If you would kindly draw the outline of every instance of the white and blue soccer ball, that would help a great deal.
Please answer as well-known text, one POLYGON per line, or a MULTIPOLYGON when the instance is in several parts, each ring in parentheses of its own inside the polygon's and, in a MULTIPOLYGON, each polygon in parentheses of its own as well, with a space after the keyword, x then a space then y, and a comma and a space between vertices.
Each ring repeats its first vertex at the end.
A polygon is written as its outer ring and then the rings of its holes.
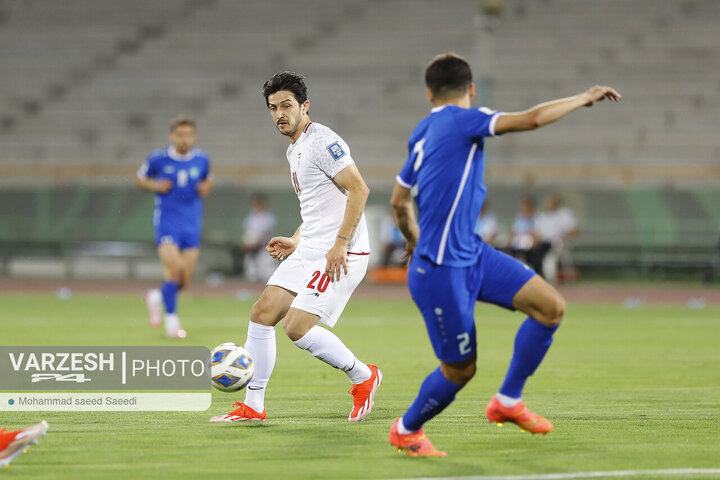
POLYGON ((212 350, 210 356, 211 380, 212 385, 222 391, 229 392, 241 390, 247 385, 252 378, 254 371, 254 364, 251 355, 240 345, 233 343, 223 343, 212 350))

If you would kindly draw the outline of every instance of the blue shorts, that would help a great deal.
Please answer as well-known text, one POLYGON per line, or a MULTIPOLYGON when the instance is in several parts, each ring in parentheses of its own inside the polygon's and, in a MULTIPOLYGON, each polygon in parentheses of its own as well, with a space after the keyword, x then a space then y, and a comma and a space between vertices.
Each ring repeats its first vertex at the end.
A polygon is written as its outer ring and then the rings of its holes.
POLYGON ((408 285, 413 298, 424 318, 430 339, 436 355, 440 360, 449 363, 462 361, 474 355, 476 350, 476 334, 474 318, 475 301, 482 301, 513 310, 512 303, 514 295, 535 275, 534 271, 515 259, 484 243, 477 263, 464 267, 439 266, 422 257, 413 257, 408 270, 408 285))
POLYGON ((157 247, 163 244, 174 244, 181 250, 196 248, 200 247, 201 239, 200 232, 177 231, 161 228, 157 228, 155 231, 156 238, 155 245, 157 247))

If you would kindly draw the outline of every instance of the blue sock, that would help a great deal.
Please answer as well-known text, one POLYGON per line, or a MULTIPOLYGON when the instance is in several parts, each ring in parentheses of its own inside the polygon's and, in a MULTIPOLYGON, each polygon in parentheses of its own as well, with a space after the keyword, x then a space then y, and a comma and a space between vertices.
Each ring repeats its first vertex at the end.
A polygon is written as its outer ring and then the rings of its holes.
POLYGON ((178 283, 167 281, 165 281, 162 285, 161 291, 165 308, 165 312, 168 314, 172 314, 176 313, 177 294, 179 287, 178 283))
POLYGON ((413 431, 421 429, 423 424, 438 414, 448 406, 455 398, 456 393, 463 387, 446 379, 438 366, 438 368, 428 375, 422 384, 418 395, 403 417, 403 423, 406 428, 413 431))
POLYGON ((553 340, 553 335, 558 326, 547 326, 531 318, 527 318, 520 327, 515 338, 513 355, 504 382, 499 390, 501 394, 514 398, 521 398, 526 379, 533 374, 543 359, 553 340))

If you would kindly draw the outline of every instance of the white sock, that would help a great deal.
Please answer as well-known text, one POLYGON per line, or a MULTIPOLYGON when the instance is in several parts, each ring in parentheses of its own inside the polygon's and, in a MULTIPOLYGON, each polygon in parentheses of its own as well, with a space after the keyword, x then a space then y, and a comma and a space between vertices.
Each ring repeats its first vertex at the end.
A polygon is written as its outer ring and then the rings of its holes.
POLYGON ((148 291, 147 297, 148 301, 154 305, 158 305, 162 303, 163 299, 162 300, 162 295, 160 290, 156 288, 157 289, 152 289, 148 291))
POLYGON ((355 363, 352 368, 344 372, 348 375, 348 376, 352 384, 354 385, 362 383, 370 379, 372 375, 372 372, 368 366, 363 362, 355 358, 355 363))
POLYGON ((276 359, 276 351, 275 326, 267 326, 249 321, 247 337, 244 347, 253 358, 254 366, 254 374, 246 389, 246 394, 244 403, 257 412, 262 412, 264 409, 264 402, 266 387, 273 371, 276 359))
POLYGON ((307 350, 315 357, 332 366, 345 372, 353 384, 358 384, 370 379, 372 373, 367 365, 356 358, 353 354, 338 337, 328 330, 316 325, 309 330, 303 337, 293 343, 301 349, 307 350))
POLYGON ((397 425, 398 427, 398 433, 403 434, 409 434, 414 432, 410 430, 405 427, 403 421, 402 417, 400 417, 400 419, 397 425))
POLYGON ((177 332, 180 328, 180 324, 178 315, 173 313, 174 314, 165 314, 164 320, 166 333, 171 335, 177 332))
POLYGON ((519 403, 521 400, 521 398, 515 398, 502 394, 498 392, 496 396, 502 405, 506 407, 512 407, 519 403))

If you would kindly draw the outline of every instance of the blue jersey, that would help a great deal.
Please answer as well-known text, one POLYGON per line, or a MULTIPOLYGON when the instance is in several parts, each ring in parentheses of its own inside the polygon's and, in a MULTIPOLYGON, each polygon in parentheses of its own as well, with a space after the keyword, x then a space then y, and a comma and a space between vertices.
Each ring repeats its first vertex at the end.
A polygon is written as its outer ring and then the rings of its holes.
POLYGON ((418 220, 420 235, 414 253, 424 257, 438 265, 461 267, 475 263, 482 248, 482 241, 474 232, 474 227, 486 196, 486 188, 484 184, 484 137, 494 136, 494 125, 501 112, 495 112, 483 107, 466 109, 451 104, 431 109, 431 114, 420 122, 411 134, 409 141, 409 157, 396 179, 399 184, 410 189, 419 210, 418 220))
POLYGON ((173 147, 153 151, 137 173, 140 178, 168 179, 173 182, 173 187, 165 194, 157 193, 155 197, 155 209, 153 219, 153 223, 156 230, 195 233, 200 231, 202 226, 202 200, 196 189, 198 183, 206 179, 210 173, 210 160, 206 153, 198 149, 193 149, 185 155, 178 154, 173 147))

